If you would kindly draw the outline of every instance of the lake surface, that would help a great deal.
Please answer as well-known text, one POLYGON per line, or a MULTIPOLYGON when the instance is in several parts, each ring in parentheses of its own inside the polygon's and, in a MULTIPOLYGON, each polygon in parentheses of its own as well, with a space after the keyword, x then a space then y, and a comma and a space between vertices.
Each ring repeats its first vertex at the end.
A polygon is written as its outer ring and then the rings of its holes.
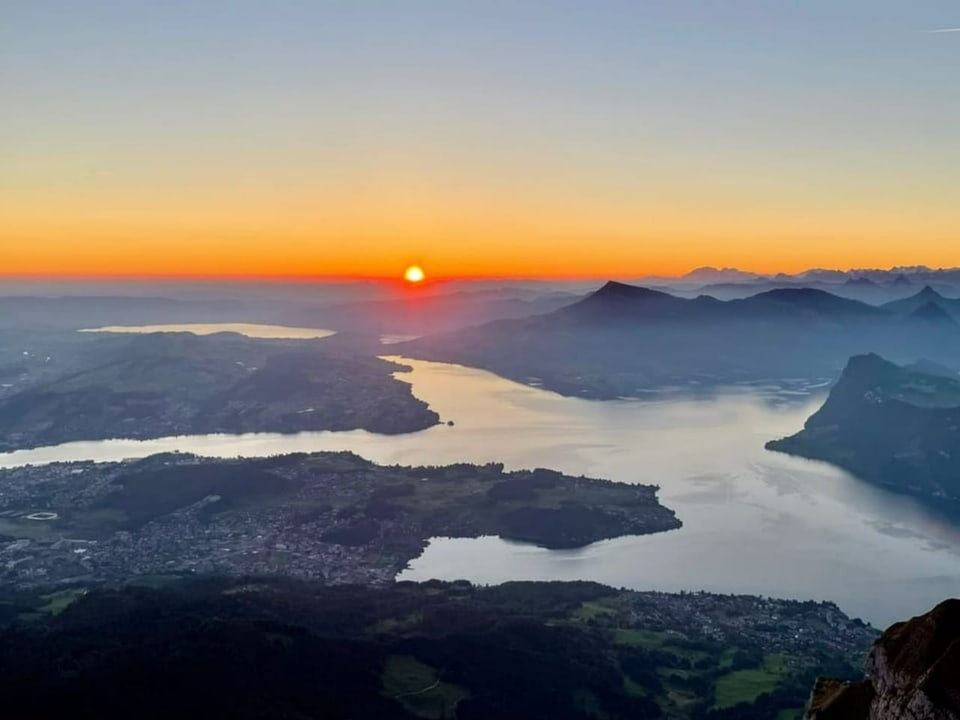
POLYGON ((218 456, 258 456, 298 451, 349 449, 379 463, 424 464, 503 461, 509 468, 545 467, 624 482, 660 484, 662 502, 676 511, 685 527, 673 532, 601 542, 576 551, 550 551, 495 539, 438 539, 399 577, 411 580, 464 578, 487 584, 512 579, 587 579, 636 589, 699 590, 835 601, 848 613, 881 625, 925 611, 944 597, 960 594, 960 524, 910 498, 882 491, 830 466, 764 451, 764 441, 795 432, 824 399, 825 388, 734 387, 708 399, 667 399, 655 401, 591 401, 563 397, 464 367, 402 359, 414 372, 397 375, 455 427, 443 425, 405 436, 384 436, 361 432, 182 437, 141 442, 120 440, 74 443, 0 455, 0 467, 64 460, 113 460, 175 450, 218 456))
POLYGON ((263 339, 316 339, 332 336, 336 332, 324 329, 241 323, 187 323, 183 324, 170 324, 131 326, 109 326, 80 330, 80 332, 111 333, 131 333, 138 334, 168 332, 186 332, 198 335, 208 335, 225 332, 236 333, 252 338, 263 339))
POLYGON ((389 334, 385 335, 381 335, 379 339, 380 343, 384 345, 391 345, 411 341, 419 338, 421 336, 415 335, 389 334))

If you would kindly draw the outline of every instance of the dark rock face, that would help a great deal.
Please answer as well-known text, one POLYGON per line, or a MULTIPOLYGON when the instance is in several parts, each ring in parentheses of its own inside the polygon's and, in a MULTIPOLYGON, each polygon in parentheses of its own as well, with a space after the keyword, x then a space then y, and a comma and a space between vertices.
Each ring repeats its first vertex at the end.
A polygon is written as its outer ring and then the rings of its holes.
POLYGON ((951 599, 942 603, 928 613, 890 627, 875 644, 866 661, 866 680, 856 683, 844 683, 823 679, 817 681, 806 714, 807 720, 960 720, 960 599, 951 599))
POLYGON ((819 678, 814 687, 806 714, 807 720, 865 720, 869 717, 870 705, 874 698, 873 686, 867 681, 853 683, 824 678, 819 678))

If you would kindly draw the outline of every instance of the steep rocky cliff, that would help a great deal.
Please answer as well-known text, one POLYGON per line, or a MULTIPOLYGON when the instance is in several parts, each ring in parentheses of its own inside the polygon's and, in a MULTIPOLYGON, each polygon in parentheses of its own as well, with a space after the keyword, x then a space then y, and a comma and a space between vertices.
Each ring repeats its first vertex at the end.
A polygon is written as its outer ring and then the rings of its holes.
POLYGON ((806 715, 807 720, 960 720, 960 599, 952 599, 942 603, 928 613, 890 627, 876 642, 867 659, 865 680, 854 683, 843 683, 821 678, 814 687, 806 715))

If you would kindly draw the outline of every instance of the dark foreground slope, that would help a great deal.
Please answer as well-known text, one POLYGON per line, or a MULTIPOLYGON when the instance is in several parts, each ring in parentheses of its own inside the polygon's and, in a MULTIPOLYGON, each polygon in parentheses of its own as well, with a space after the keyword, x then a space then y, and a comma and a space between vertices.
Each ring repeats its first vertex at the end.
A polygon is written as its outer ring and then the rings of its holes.
POLYGON ((511 379, 538 384, 564 394, 603 399, 639 395, 666 387, 696 388, 773 379, 810 379, 836 376, 849 356, 874 350, 908 362, 922 356, 950 364, 960 355, 960 327, 936 308, 908 316, 810 288, 790 288, 761 293, 748 298, 723 302, 708 296, 686 299, 646 288, 611 282, 584 299, 547 315, 492 323, 429 337, 398 346, 402 355, 479 366, 511 379))
POLYGON ((960 499, 960 378, 929 362, 901 367, 872 354, 853 357, 821 408, 807 420, 802 431, 790 437, 768 443, 769 449, 832 463, 870 481, 898 491, 926 497, 960 499))
POLYGON ((347 586, 329 587, 287 580, 198 580, 157 590, 131 588, 90 592, 54 616, 30 608, 32 597, 3 595, 0 611, 18 602, 22 618, 0 634, 0 693, 8 717, 137 718, 323 718, 327 720, 408 719, 559 720, 673 718, 796 718, 817 672, 854 676, 847 657, 865 652, 876 632, 846 617, 833 605, 738 596, 625 592, 590 583, 513 583, 481 589, 465 583, 400 584, 377 590, 347 586))
POLYGON ((855 682, 844 682, 833 679, 820 679, 814 688, 806 717, 810 720, 958 720, 960 716, 960 600, 953 599, 943 602, 927 614, 893 625, 877 640, 867 659, 865 680, 855 682))

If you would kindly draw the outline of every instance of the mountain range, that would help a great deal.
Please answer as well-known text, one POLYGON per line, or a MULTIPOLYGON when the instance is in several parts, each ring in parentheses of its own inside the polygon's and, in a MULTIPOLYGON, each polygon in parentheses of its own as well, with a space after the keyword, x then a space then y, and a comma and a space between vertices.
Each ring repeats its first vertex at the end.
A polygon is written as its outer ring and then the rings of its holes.
POLYGON ((697 389, 732 383, 794 378, 836 378, 849 356, 877 351, 903 363, 925 357, 950 366, 960 352, 960 327, 952 319, 952 306, 946 298, 930 307, 933 290, 925 290, 909 305, 879 307, 811 288, 791 288, 766 291, 741 299, 722 301, 706 295, 688 299, 658 290, 610 281, 585 298, 547 314, 517 319, 505 319, 448 333, 440 333, 397 346, 401 353, 416 358, 454 362, 484 368, 506 377, 552 389, 563 394, 601 399, 640 396, 667 388, 697 389))
POLYGON ((960 319, 960 299, 948 298, 928 285, 917 293, 900 300, 887 303, 881 307, 891 312, 902 315, 919 312, 922 308, 931 306, 941 310, 945 314, 955 319, 960 319))
POLYGON ((927 284, 946 294, 960 294, 960 269, 935 269, 919 266, 893 268, 888 270, 870 269, 833 270, 829 269, 813 269, 798 273, 759 274, 732 268, 700 267, 678 278, 651 277, 639 279, 638 283, 690 297, 705 294, 724 300, 743 298, 768 290, 803 287, 828 291, 834 294, 874 304, 881 304, 905 298, 927 284))

